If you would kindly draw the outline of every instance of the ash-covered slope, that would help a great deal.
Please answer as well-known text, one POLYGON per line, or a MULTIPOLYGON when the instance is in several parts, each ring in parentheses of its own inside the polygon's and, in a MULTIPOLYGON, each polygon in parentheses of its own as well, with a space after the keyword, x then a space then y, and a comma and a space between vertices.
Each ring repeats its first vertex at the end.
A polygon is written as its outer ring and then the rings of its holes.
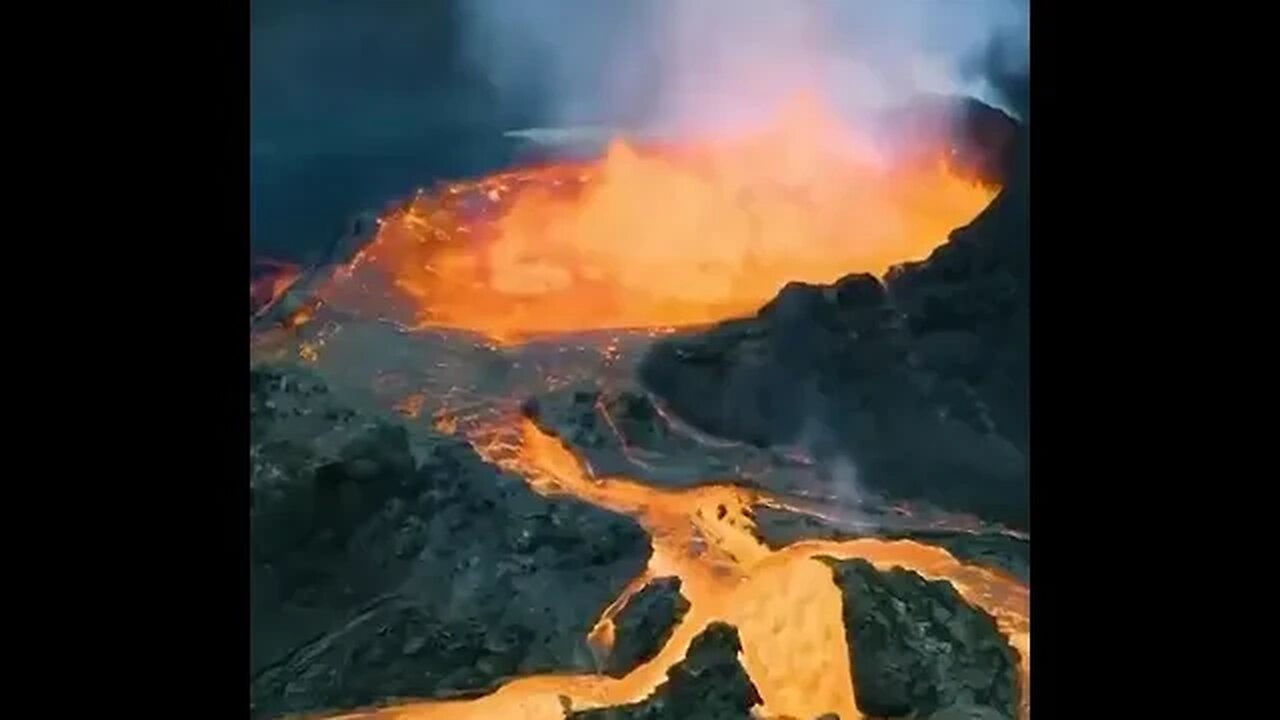
POLYGON ((435 435, 411 447, 404 428, 354 411, 335 399, 323 382, 296 368, 261 368, 251 371, 251 679, 251 716, 268 717, 287 713, 355 707, 398 697, 439 697, 485 690, 510 676, 557 670, 593 671, 596 666, 585 638, 595 618, 648 563, 648 537, 634 521, 571 499, 548 500, 533 493, 520 479, 497 472, 461 440, 435 435))
POLYGON ((968 226, 957 231, 925 261, 896 267, 883 283, 868 275, 851 275, 830 286, 792 283, 753 317, 726 321, 705 331, 672 336, 656 344, 639 365, 640 378, 680 418, 708 433, 764 446, 800 443, 821 459, 850 458, 864 487, 895 498, 919 500, 1029 529, 1027 462, 1028 302, 1028 130, 1020 129, 1011 154, 1003 192, 968 226))

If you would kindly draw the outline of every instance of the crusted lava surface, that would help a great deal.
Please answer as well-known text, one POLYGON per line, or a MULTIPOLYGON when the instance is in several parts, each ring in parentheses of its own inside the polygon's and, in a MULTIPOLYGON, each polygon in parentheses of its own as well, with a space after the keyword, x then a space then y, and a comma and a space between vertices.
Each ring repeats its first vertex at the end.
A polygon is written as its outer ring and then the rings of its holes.
POLYGON ((921 262, 898 266, 882 282, 869 275, 851 275, 830 286, 792 283, 753 317, 726 321, 706 330, 675 334, 656 343, 640 363, 639 373, 644 385, 674 413, 701 431, 765 447, 800 443, 820 459, 850 460, 862 487, 895 498, 925 501, 1029 530, 1029 486, 1027 474, 1028 294, 1028 189, 1025 130, 1013 152, 1008 184, 988 209, 921 262))
POLYGON ((589 463, 596 476, 634 476, 654 485, 684 487, 732 477, 739 483, 753 484, 754 478, 768 476, 768 485, 775 489, 803 488, 810 466, 773 449, 708 438, 662 411, 641 388, 628 384, 606 386, 587 381, 540 394, 525 402, 522 411, 544 431, 558 437, 589 463))
POLYGON ((596 664, 585 639, 594 619, 645 565, 650 553, 648 538, 634 521, 570 498, 547 499, 533 493, 524 482, 481 461, 466 442, 437 434, 411 441, 399 424, 348 408, 314 375, 295 368, 263 367, 251 370, 251 712, 255 717, 355 707, 396 697, 445 697, 486 691, 509 677, 543 671, 593 671, 596 664))

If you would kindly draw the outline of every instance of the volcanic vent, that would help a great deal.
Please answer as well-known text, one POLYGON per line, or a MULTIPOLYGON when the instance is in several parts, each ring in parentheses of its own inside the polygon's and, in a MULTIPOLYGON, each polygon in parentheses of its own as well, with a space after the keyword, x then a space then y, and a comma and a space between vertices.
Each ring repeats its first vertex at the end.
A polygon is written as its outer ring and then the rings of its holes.
MULTIPOLYGON (((961 136, 906 123, 890 136, 853 134, 812 103, 801 102, 767 131, 685 148, 614 143, 600 160, 520 169, 423 193, 379 220, 371 240, 343 262, 254 285, 253 490, 255 652, 251 691, 256 716, 388 705, 367 715, 390 718, 730 717, 918 717, 976 705, 1003 716, 1029 717, 1030 626, 1025 534, 932 500, 928 483, 865 486, 840 469, 860 459, 839 442, 824 449, 789 429, 746 438, 694 400, 638 383, 637 364, 672 360, 671 375, 718 387, 765 354, 770 372, 831 367, 828 362, 795 365, 778 307, 815 326, 870 377, 892 379, 892 394, 856 391, 849 402, 858 423, 882 426, 880 402, 907 402, 940 419, 939 438, 967 419, 962 400, 986 409, 984 387, 938 361, 934 329, 910 303, 925 291, 1008 270, 982 238, 986 226, 1009 230, 1007 190, 983 213, 999 189, 990 174, 967 163, 961 136), (892 306, 878 277, 886 275, 895 295, 899 277, 908 306, 892 306), (982 213, 968 234, 947 237, 982 213)), ((983 328, 1021 306, 981 303, 983 328)), ((891 451, 912 456, 927 451, 898 441, 891 451)), ((1010 432, 1002 417, 975 433, 1010 432)), ((902 466, 891 457, 876 466, 881 474, 902 466)))
POLYGON ((638 146, 618 139, 599 161, 526 168, 418 194, 407 205, 383 216, 374 242, 362 250, 324 299, 340 307, 389 316, 406 327, 466 329, 507 343, 549 334, 606 329, 675 327, 704 324, 753 312, 789 281, 829 283, 853 271, 881 275, 896 263, 925 258, 952 230, 973 218, 995 195, 993 184, 958 164, 956 146, 900 132, 896 142, 875 142, 834 120, 819 103, 798 99, 765 130, 688 147, 638 146), (371 286, 391 285, 397 298, 365 296, 371 286))

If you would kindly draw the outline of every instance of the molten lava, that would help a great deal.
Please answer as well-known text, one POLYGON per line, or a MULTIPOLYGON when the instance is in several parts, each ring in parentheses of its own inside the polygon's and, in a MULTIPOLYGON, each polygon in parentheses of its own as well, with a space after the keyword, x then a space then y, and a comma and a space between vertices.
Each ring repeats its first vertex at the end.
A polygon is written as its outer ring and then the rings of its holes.
MULTIPOLYGON (((376 238, 317 289, 316 310, 333 319, 299 339, 298 356, 315 365, 329 340, 340 345, 338 318, 386 319, 401 327, 465 330, 508 344, 541 335, 624 328, 659 330, 708 323, 757 310, 790 280, 828 284, 851 272, 883 273, 897 263, 923 258, 984 208, 997 191, 949 165, 950 148, 880 147, 832 119, 818 104, 793 106, 769 131, 690 148, 640 148, 619 140, 600 161, 530 168, 443 186, 382 217, 376 238)), ((482 699, 391 706, 358 717, 432 719, 563 718, 568 704, 574 711, 637 702, 651 695, 708 624, 719 620, 736 626, 742 643, 741 661, 763 700, 760 717, 812 718, 835 712, 844 720, 861 718, 854 699, 851 659, 842 618, 842 597, 822 557, 862 558, 881 569, 900 567, 952 583, 965 600, 991 614, 1020 657, 1021 719, 1029 717, 1029 590, 1011 577, 962 563, 941 548, 903 540, 803 541, 774 551, 757 537, 751 507, 782 503, 762 492, 726 483, 671 490, 623 477, 599 477, 564 445, 501 402, 451 387, 448 392, 410 393, 395 405, 398 413, 468 437, 483 459, 523 476, 538 493, 567 494, 637 519, 652 538, 650 564, 599 617, 588 639, 597 652, 607 651, 613 643, 613 617, 650 578, 678 576, 690 608, 656 656, 620 679, 601 675, 549 675, 518 678, 482 699)), ((450 368, 443 359, 422 372, 437 379, 479 373, 485 368, 461 359, 450 368)), ((597 353, 599 373, 612 369, 620 355, 615 340, 597 353)), ((258 294, 277 298, 284 286, 270 285, 258 294)), ((548 371, 544 391, 559 382, 548 371)), ((372 354, 368 345, 346 359, 372 354)))
POLYGON ((518 678, 488 696, 473 700, 412 703, 344 717, 377 720, 455 720, 564 718, 567 706, 579 710, 633 703, 648 697, 666 678, 666 671, 685 656, 694 638, 711 622, 724 621, 737 627, 743 645, 740 660, 764 701, 758 716, 811 718, 834 712, 844 720, 863 719, 854 702, 851 661, 842 620, 842 597, 821 557, 862 558, 881 569, 903 566, 927 578, 948 580, 967 601, 989 613, 1019 656, 1021 699, 1019 717, 1029 718, 1030 625, 1028 588, 997 572, 963 564, 943 549, 904 540, 803 541, 773 552, 755 534, 749 507, 768 500, 756 491, 730 485, 713 485, 677 490, 659 488, 621 477, 597 478, 570 450, 526 419, 520 419, 520 439, 514 448, 477 433, 472 442, 487 460, 520 473, 541 493, 569 493, 599 506, 636 517, 651 535, 653 552, 648 568, 605 611, 589 637, 596 649, 607 650, 612 644, 612 616, 651 577, 677 575, 690 608, 658 655, 620 679, 601 675, 549 675, 518 678))
POLYGON ((566 331, 699 325, 755 311, 789 281, 828 283, 854 271, 881 274, 897 263, 925 258, 955 228, 971 220, 992 198, 996 189, 966 176, 948 164, 951 152, 942 142, 930 149, 879 146, 835 120, 817 103, 799 102, 764 132, 689 148, 642 148, 617 140, 600 161, 519 170, 419 194, 409 205, 382 218, 377 236, 335 280, 324 296, 330 305, 386 317, 406 326, 470 330, 504 342, 566 331))

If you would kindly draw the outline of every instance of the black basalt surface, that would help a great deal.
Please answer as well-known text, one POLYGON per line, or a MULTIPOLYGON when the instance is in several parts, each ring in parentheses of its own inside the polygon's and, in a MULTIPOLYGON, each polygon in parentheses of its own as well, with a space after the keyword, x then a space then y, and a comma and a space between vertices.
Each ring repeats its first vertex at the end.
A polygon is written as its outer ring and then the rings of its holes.
POLYGON ((497 472, 462 441, 434 434, 412 447, 402 426, 345 408, 316 378, 294 368, 259 368, 251 371, 251 561, 251 632, 250 687, 251 717, 356 707, 403 697, 447 697, 484 691, 511 676, 550 671, 593 671, 596 664, 585 639, 595 618, 646 565, 651 551, 647 536, 634 521, 571 499, 548 500, 530 491, 521 479, 497 472))
POLYGON ((966 603, 946 581, 926 581, 915 573, 898 569, 882 573, 863 560, 839 561, 829 560, 844 597, 844 622, 852 666, 855 695, 859 709, 869 717, 926 717, 938 710, 955 706, 978 706, 993 709, 1009 717, 1015 716, 1018 698, 1016 653, 998 632, 994 619, 966 603))
POLYGON ((653 580, 631 598, 621 612, 614 618, 615 634, 614 645, 606 663, 606 672, 615 677, 622 677, 640 665, 655 657, 670 637, 674 629, 690 608, 690 604, 680 592, 681 582, 678 577, 664 577, 653 580))
POLYGON ((973 223, 958 230, 926 260, 894 268, 883 283, 869 275, 850 275, 829 286, 791 283, 753 317, 727 321, 706 330, 671 336, 655 344, 639 364, 639 375, 644 385, 681 419, 706 433, 766 447, 800 443, 819 459, 851 459, 860 483, 871 491, 898 499, 921 501, 1029 530, 1029 486, 1027 473, 1028 295, 1027 129, 1022 128, 1011 156, 1007 186, 973 223))
POLYGON ((641 702, 629 705, 569 713, 568 720, 747 720, 751 718, 750 709, 761 702, 758 692, 737 659, 741 647, 736 627, 721 623, 713 623, 694 639, 684 660, 668 669, 666 682, 659 686, 652 696, 641 702))

